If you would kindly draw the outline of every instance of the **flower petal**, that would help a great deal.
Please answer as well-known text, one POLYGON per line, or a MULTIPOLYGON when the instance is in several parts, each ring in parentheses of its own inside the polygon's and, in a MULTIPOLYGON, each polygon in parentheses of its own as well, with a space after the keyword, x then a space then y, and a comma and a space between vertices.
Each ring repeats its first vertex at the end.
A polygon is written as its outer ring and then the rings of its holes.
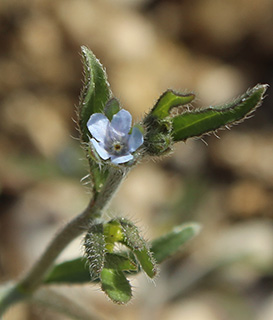
POLYGON ((111 127, 115 130, 121 133, 126 134, 128 133, 131 127, 132 119, 132 118, 131 114, 127 111, 123 109, 121 109, 118 113, 114 115, 112 120, 111 123, 111 127))
POLYGON ((106 160, 110 158, 110 154, 104 149, 103 144, 96 141, 95 139, 91 139, 91 141, 96 151, 103 160, 106 160))
POLYGON ((102 142, 105 139, 107 132, 108 127, 110 123, 108 118, 104 115, 100 113, 94 113, 90 118, 87 123, 88 130, 89 130, 93 137, 97 140, 102 142))
POLYGON ((111 156, 111 162, 115 164, 119 164, 127 162, 133 159, 134 158, 133 155, 129 154, 121 156, 111 156))
POLYGON ((143 143, 144 141, 143 135, 139 129, 140 128, 134 127, 133 126, 132 132, 129 137, 128 145, 129 147, 129 151, 132 152, 136 151, 143 143))

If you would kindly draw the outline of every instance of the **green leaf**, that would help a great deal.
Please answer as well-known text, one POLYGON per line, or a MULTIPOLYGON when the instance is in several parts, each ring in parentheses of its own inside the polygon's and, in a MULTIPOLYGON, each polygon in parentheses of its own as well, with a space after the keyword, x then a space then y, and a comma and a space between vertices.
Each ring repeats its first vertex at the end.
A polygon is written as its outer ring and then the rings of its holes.
POLYGON ((99 113, 103 112, 105 106, 111 96, 111 92, 107 78, 106 72, 100 62, 90 50, 84 46, 81 47, 84 70, 84 82, 80 97, 80 102, 78 108, 78 125, 82 142, 84 142, 84 147, 87 153, 90 170, 90 176, 94 194, 100 191, 109 173, 106 167, 100 163, 101 159, 97 159, 86 143, 89 142, 89 138, 90 134, 87 127, 87 123, 91 115, 95 113, 99 113))
POLYGON ((108 269, 104 268, 101 273, 100 279, 101 279, 102 290, 104 291, 113 302, 120 304, 124 304, 130 301, 130 300, 132 296, 132 292, 131 287, 129 282, 124 275, 122 271, 120 271, 112 269, 108 269))
POLYGON ((174 141, 182 141, 192 137, 201 136, 206 133, 209 133, 220 128, 232 125, 244 120, 247 117, 261 104, 263 97, 268 85, 262 85, 258 84, 253 88, 249 90, 242 96, 231 103, 221 106, 212 107, 191 111, 187 111, 178 116, 173 118, 173 130, 172 132, 174 141))
POLYGON ((190 103, 195 97, 195 95, 191 93, 187 94, 183 94, 175 92, 174 91, 169 89, 161 95, 157 102, 153 108, 150 114, 156 117, 156 118, 163 119, 170 115, 169 114, 172 108, 184 105, 190 103))
POLYGON ((178 251, 181 247, 183 245, 188 241, 198 234, 200 230, 200 226, 195 223, 187 223, 189 224, 184 224, 175 227, 172 231, 167 234, 152 241, 151 250, 153 252, 155 260, 160 263, 178 251))
POLYGON ((53 268, 46 277, 44 281, 44 283, 83 283, 90 282, 90 276, 89 269, 86 258, 78 258, 73 260, 72 260, 61 263, 54 266, 53 268))
POLYGON ((105 106, 108 100, 110 99, 111 93, 106 73, 102 65, 92 52, 86 47, 82 46, 81 48, 84 68, 84 81, 83 88, 81 92, 79 108, 78 107, 79 127, 83 142, 88 142, 89 140, 88 136, 89 132, 86 125, 90 117, 94 113, 99 113, 103 112, 105 106))

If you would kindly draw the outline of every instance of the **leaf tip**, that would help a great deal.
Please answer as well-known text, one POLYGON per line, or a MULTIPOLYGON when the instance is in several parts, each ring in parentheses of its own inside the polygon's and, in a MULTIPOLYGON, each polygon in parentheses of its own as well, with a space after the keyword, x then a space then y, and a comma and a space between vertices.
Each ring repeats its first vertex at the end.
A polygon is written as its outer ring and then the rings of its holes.
POLYGON ((178 233, 182 231, 183 230, 188 229, 192 231, 192 237, 197 235, 201 232, 202 228, 203 227, 199 224, 194 222, 190 222, 176 227, 172 230, 177 233, 178 233))

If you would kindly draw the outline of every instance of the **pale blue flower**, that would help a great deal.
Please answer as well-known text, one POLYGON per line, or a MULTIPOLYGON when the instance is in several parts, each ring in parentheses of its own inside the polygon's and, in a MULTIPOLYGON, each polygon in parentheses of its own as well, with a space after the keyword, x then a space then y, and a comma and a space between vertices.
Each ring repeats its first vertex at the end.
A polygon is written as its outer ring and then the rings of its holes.
POLYGON ((131 133, 129 134, 131 127, 132 119, 131 114, 122 108, 118 113, 115 114, 110 122, 108 118, 101 113, 96 113, 92 115, 87 123, 88 130, 89 130, 93 137, 91 141, 98 155, 104 160, 110 159, 112 163, 117 164, 126 163, 135 157, 131 154, 135 151, 143 144, 143 135, 137 127, 133 127, 131 133))

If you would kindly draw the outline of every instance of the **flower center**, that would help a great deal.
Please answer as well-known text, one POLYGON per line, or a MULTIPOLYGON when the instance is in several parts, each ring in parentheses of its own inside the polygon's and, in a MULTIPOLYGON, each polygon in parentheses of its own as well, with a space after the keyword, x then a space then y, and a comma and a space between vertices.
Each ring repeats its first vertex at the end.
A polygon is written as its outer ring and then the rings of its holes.
POLYGON ((118 151, 121 149, 121 145, 119 144, 115 144, 114 147, 115 150, 118 151))
POLYGON ((120 153, 122 151, 123 147, 123 145, 119 142, 114 142, 112 146, 113 148, 113 152, 116 153, 120 153))

